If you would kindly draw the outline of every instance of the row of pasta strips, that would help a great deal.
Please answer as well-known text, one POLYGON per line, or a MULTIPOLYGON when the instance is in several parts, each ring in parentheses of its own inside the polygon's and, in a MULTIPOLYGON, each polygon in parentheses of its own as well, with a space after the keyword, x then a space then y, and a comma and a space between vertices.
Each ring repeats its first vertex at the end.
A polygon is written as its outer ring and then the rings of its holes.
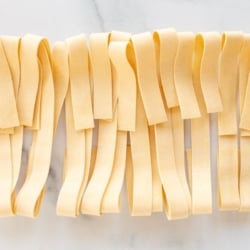
POLYGON ((125 173, 130 210, 132 215, 147 215, 164 210, 169 219, 185 218, 191 214, 210 213, 212 208, 209 120, 209 113, 218 113, 218 176, 219 208, 230 210, 249 210, 250 198, 248 191, 250 186, 248 157, 250 149, 249 140, 250 119, 248 113, 249 91, 248 82, 250 41, 248 36, 237 32, 231 32, 221 35, 217 33, 177 33, 172 29, 168 29, 134 35, 118 32, 91 34, 89 41, 82 35, 72 37, 63 42, 56 42, 51 53, 47 39, 29 34, 21 38, 9 37, 1 37, 1 58, 0 73, 2 88, 0 102, 1 149, 0 154, 1 165, 0 186, 0 214, 6 216, 14 214, 32 217, 38 215, 49 169, 52 143, 63 104, 65 104, 66 130, 66 148, 64 162, 63 181, 57 203, 56 214, 66 216, 76 216, 81 213, 97 215, 120 211, 120 195, 125 173), (25 180, 19 192, 15 196, 15 188, 19 176, 24 128, 33 130, 33 134, 25 180), (186 176, 184 137, 184 119, 191 119, 191 149, 187 150, 189 183, 186 176), (237 102, 237 88, 239 82, 240 118, 240 152, 238 143, 237 102), (97 148, 92 145, 94 129, 98 133, 97 148))

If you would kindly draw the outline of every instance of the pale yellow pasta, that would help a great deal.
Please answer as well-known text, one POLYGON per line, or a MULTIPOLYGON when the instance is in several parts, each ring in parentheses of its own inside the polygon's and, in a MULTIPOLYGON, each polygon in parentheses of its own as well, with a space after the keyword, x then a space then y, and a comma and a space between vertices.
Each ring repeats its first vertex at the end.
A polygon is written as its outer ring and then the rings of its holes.
POLYGON ((69 77, 68 50, 66 45, 65 42, 56 42, 54 45, 52 52, 52 65, 54 81, 55 99, 55 113, 54 118, 55 122, 54 123, 54 133, 55 135, 56 131, 59 119, 61 112, 65 99, 68 90, 69 82, 69 77))
POLYGON ((178 106, 178 99, 176 93, 175 85, 174 80, 174 64, 177 51, 178 41, 178 37, 177 32, 173 29, 162 29, 154 31, 154 39, 156 48, 155 48, 157 56, 157 61, 159 65, 159 74, 160 76, 162 89, 165 97, 168 108, 172 108, 178 106))
POLYGON ((136 127, 135 132, 129 132, 130 141, 131 159, 128 163, 129 165, 127 180, 128 198, 129 198, 130 210, 131 215, 136 216, 147 216, 151 215, 153 206, 152 203, 152 197, 153 193, 152 186, 152 166, 150 152, 150 147, 149 134, 146 115, 144 110, 142 101, 138 91, 137 93, 137 108, 136 127))
POLYGON ((249 34, 244 36, 244 42, 241 51, 240 55, 239 70, 239 99, 240 105, 239 109, 240 113, 240 167, 239 180, 240 202, 240 211, 250 211, 250 195, 249 197, 250 181, 249 175, 250 167, 250 163, 249 159, 250 151, 250 142, 249 119, 249 109, 248 105, 249 105, 248 101, 250 96, 249 82, 250 60, 250 38, 249 34))
MULTIPOLYGON (((201 113, 201 117, 197 118, 191 119, 191 159, 190 166, 191 164, 190 173, 191 178, 190 180, 191 184, 192 206, 192 214, 211 213, 212 209, 212 197, 211 174, 210 151, 210 136, 209 115, 206 111, 206 107, 205 102, 203 98, 203 94, 208 89, 203 85, 203 91, 202 93, 202 83, 208 81, 210 76, 205 77, 201 69, 204 60, 203 53, 203 44, 204 42, 202 33, 196 36, 195 45, 195 50, 193 68, 193 77, 194 87, 199 105, 201 113)), ((211 94, 215 97, 215 102, 217 101, 216 98, 218 98, 220 103, 220 97, 217 92, 214 92, 218 95, 211 94)), ((209 83, 203 83, 205 85, 209 85, 209 83)), ((217 82, 215 77, 215 84, 217 82)), ((218 92, 218 85, 217 90, 218 92)))
POLYGON ((52 146, 61 113, 65 111, 66 144, 62 169, 62 181, 56 205, 56 213, 60 216, 75 217, 81 214, 98 215, 109 213, 119 213, 121 208, 123 183, 126 182, 128 204, 131 216, 149 216, 154 212, 164 212, 169 220, 186 218, 192 214, 212 213, 212 190, 211 167, 217 168, 217 188, 218 206, 220 210, 250 212, 250 35, 239 32, 203 32, 195 34, 191 32, 178 32, 171 27, 138 34, 116 31, 90 34, 89 38, 83 33, 55 43, 51 51, 47 38, 30 34, 20 37, 0 35, 0 217, 17 215, 35 218, 39 213, 51 164, 52 146), (31 131, 32 139, 28 154, 28 164, 21 174, 22 154, 25 129, 31 131), (215 146, 217 151, 217 166, 212 166, 211 151, 215 146), (218 126, 218 140, 212 141, 210 131, 214 131, 215 122, 218 126), (210 119, 210 113, 215 113, 217 119, 210 119))
POLYGON ((130 64, 129 59, 129 55, 131 48, 131 43, 124 41, 117 41, 115 42, 111 42, 109 46, 109 55, 113 65, 115 72, 116 70, 117 84, 117 95, 118 101, 117 108, 118 130, 125 131, 135 131, 136 107, 136 78, 133 69, 130 64))
MULTIPOLYGON (((17 98, 19 89, 20 77, 20 64, 19 59, 20 41, 20 37, 4 36, 2 38, 1 36, 2 43, 11 73, 12 80, 13 82, 13 86, 15 95, 15 99, 17 98)), ((19 176, 21 165, 22 146, 23 140, 23 129, 22 125, 14 128, 6 129, 7 130, 13 129, 13 134, 12 132, 10 136, 11 144, 12 170, 13 170, 12 177, 13 175, 12 182, 12 188, 13 192, 14 192, 19 176)))
POLYGON ((116 113, 115 113, 112 121, 100 120, 99 121, 98 137, 98 141, 95 164, 92 175, 90 180, 83 195, 81 206, 81 213, 85 214, 100 215, 101 213, 102 201, 105 190, 110 178, 112 172, 114 159, 116 142, 117 138, 117 117, 116 113))
POLYGON ((72 107, 75 130, 79 130, 93 128, 94 126, 94 120, 92 108, 92 101, 90 84, 89 69, 89 62, 88 57, 89 57, 86 38, 85 39, 85 35, 81 35, 73 37, 66 39, 66 44, 68 45, 69 61, 70 88, 72 97, 72 107))
POLYGON ((120 194, 122 187, 125 171, 126 161, 127 139, 127 132, 122 131, 118 131, 117 134, 116 146, 112 173, 111 173, 109 182, 107 186, 103 195, 101 211, 103 213, 115 213, 120 212, 120 194))
POLYGON ((174 150, 174 146, 172 130, 171 125, 171 118, 169 117, 167 122, 160 124, 154 126, 155 139, 156 151, 156 156, 159 173, 163 187, 165 199, 165 209, 168 219, 178 219, 185 218, 189 216, 189 202, 186 197, 186 193, 181 182, 182 180, 179 175, 176 166, 176 159, 174 150))
MULTIPOLYGON (((46 182, 49 171, 52 146, 54 123, 54 96, 53 79, 51 66, 50 53, 47 40, 35 37, 29 37, 30 40, 28 44, 32 44, 32 47, 36 47, 37 54, 32 54, 32 60, 28 61, 33 64, 36 60, 40 62, 40 72, 39 77, 41 88, 40 119, 40 129, 33 132, 33 141, 29 156, 29 160, 27 174, 25 181, 16 197, 15 204, 15 213, 23 216, 34 217, 38 215, 44 191, 45 182, 46 182), (37 41, 40 39, 39 45, 37 48, 37 41)), ((32 117, 28 113, 27 102, 22 102, 23 95, 18 95, 21 104, 24 104, 21 109, 24 113, 22 124, 32 126, 32 117)), ((25 65, 28 67, 24 70, 27 70, 26 75, 31 74, 28 65, 25 65)), ((26 89, 27 85, 26 84, 22 91, 26 89)))
POLYGON ((136 67, 137 80, 140 93, 148 122, 150 126, 156 124, 167 121, 167 117, 163 101, 161 95, 159 83, 157 73, 156 54, 154 48, 153 36, 150 32, 134 35, 131 38, 132 43, 134 51, 136 67))
POLYGON ((149 129, 150 149, 151 158, 152 170, 152 212, 162 212, 163 210, 163 188, 161 180, 159 173, 159 167, 157 161, 156 149, 155 140, 154 126, 150 126, 149 129))
POLYGON ((69 216, 73 217, 79 215, 82 195, 86 184, 82 181, 88 176, 89 165, 86 164, 86 135, 85 130, 79 131, 75 130, 73 114, 71 98, 72 99, 70 90, 69 89, 65 102, 65 111, 67 138, 67 149, 65 154, 64 171, 64 179, 63 184, 61 188, 57 202, 57 215, 69 216))
POLYGON ((238 177, 239 173, 238 140, 237 135, 238 133, 236 103, 236 98, 238 79, 238 60, 243 40, 243 35, 240 33, 234 32, 236 33, 224 33, 222 39, 222 49, 219 67, 219 87, 221 95, 223 107, 223 111, 218 113, 218 132, 219 136, 218 141, 218 190, 219 208, 223 210, 238 210, 240 207, 239 186, 238 177))
POLYGON ((110 33, 96 33, 90 35, 89 42, 91 69, 93 81, 93 101, 94 119, 106 119, 111 120, 113 116, 113 111, 112 88, 112 77, 111 66, 109 57, 108 52, 108 48, 110 36, 110 33))
POLYGON ((9 67, 8 61, 5 55, 5 51, 1 39, 0 42, 0 91, 1 95, 0 100, 0 128, 2 129, 6 129, 15 127, 19 126, 19 119, 16 102, 14 86, 12 78, 11 71, 9 67))
POLYGON ((243 37, 242 33, 232 32, 230 33, 224 33, 222 37, 222 48, 220 60, 219 65, 219 87, 222 99, 223 111, 218 113, 218 131, 219 135, 236 135, 237 133, 236 104, 236 96, 237 87, 238 67, 238 60, 243 41, 243 37))
POLYGON ((179 107, 175 107, 175 108, 170 109, 171 115, 172 128, 173 138, 174 149, 175 159, 176 168, 184 191, 185 193, 188 206, 189 209, 189 213, 191 213, 191 199, 190 190, 188 185, 186 173, 185 154, 185 144, 184 139, 185 141, 184 134, 184 120, 182 120, 181 115, 180 109, 179 107))
POLYGON ((218 83, 218 67, 221 45, 221 39, 220 35, 216 32, 205 32, 197 35, 198 45, 199 53, 201 53, 200 70, 199 68, 200 76, 200 82, 202 93, 199 93, 201 99, 203 95, 207 113, 221 112, 223 109, 218 83))
POLYGON ((175 87, 177 95, 178 101, 180 107, 182 119, 188 119, 200 117, 200 111, 196 95, 194 89, 193 85, 192 72, 192 64, 194 45, 194 34, 187 32, 178 34, 178 45, 177 50, 174 67, 174 75, 175 87))

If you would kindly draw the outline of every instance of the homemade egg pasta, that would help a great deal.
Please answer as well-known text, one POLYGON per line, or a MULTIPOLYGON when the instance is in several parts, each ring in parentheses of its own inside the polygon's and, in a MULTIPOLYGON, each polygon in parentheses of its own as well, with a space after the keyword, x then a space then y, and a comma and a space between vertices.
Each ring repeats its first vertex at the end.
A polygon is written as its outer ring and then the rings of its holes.
POLYGON ((39 215, 51 163, 52 144, 57 130, 60 115, 64 112, 66 141, 63 163, 61 167, 62 181, 55 207, 56 215, 75 217, 81 214, 100 215, 107 213, 118 213, 126 197, 131 216, 149 216, 153 213, 164 211, 168 220, 188 218, 191 214, 208 214, 213 212, 212 171, 216 172, 218 209, 229 211, 250 211, 250 35, 239 32, 203 32, 199 33, 185 32, 178 33, 172 28, 137 34, 116 31, 92 34, 88 37, 82 34, 57 42, 51 48, 46 38, 29 34, 22 37, 0 36, 0 216, 10 216, 19 215, 33 218, 39 215), (27 166, 22 166, 22 151, 26 131, 31 131, 32 139, 28 152, 27 166), (212 122, 217 124, 217 141, 211 140, 210 127, 212 122), (211 165, 211 147, 217 149, 217 165, 211 165), (210 114, 216 114, 216 119, 210 119, 210 114), (122 195, 123 186, 127 195, 122 195))

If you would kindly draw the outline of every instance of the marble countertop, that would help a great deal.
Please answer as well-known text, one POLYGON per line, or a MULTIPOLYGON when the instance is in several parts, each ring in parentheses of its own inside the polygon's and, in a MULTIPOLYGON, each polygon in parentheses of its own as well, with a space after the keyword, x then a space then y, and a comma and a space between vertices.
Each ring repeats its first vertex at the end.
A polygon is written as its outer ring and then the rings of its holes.
MULTIPOLYGON (((38 250, 63 249, 93 249, 97 250, 130 249, 197 249, 201 250, 210 249, 240 249, 250 244, 250 213, 226 213, 218 212, 216 205, 216 169, 213 165, 213 177, 214 211, 212 215, 192 216, 188 219, 177 221, 168 221, 164 214, 155 214, 150 217, 130 217, 126 203, 122 204, 121 214, 115 215, 106 215, 101 217, 81 216, 75 219, 59 217, 55 216, 55 204, 61 184, 61 180, 65 139, 64 134, 64 124, 60 122, 53 149, 51 169, 47 185, 47 189, 39 217, 34 220, 22 217, 0 218, 0 249, 38 250)), ((250 1, 246 0, 147 0, 53 0, 46 0, 40 1, 24 0, 20 1, 14 0, 5 1, 0 0, 0 12, 1 34, 16 35, 23 35, 27 33, 32 33, 47 36, 52 43, 80 33, 87 33, 116 30, 128 31, 134 33, 153 30, 159 28, 175 27, 179 31, 210 31, 241 30, 245 32, 250 32, 250 1)), ((23 150, 24 156, 27 156, 29 141, 27 135, 23 150)))

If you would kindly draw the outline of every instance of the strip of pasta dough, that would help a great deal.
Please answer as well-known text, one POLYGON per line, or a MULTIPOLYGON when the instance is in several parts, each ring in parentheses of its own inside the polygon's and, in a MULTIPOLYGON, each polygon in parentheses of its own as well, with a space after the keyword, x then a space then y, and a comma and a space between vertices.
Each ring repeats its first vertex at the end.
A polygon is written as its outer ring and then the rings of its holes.
MULTIPOLYGON (((195 42, 195 52, 193 68, 193 75, 194 87, 199 105, 201 113, 201 117, 197 118, 191 119, 191 143, 192 147, 191 154, 191 180, 192 210, 192 214, 211 213, 212 209, 212 198, 211 175, 210 150, 210 138, 209 119, 209 115, 206 110, 205 102, 203 98, 202 91, 201 83, 204 79, 207 80, 207 77, 203 75, 203 71, 201 69, 201 65, 203 65, 204 41, 203 34, 197 34, 195 42)), ((216 95, 215 99, 219 97, 216 95)), ((206 93, 206 88, 204 88, 204 89, 206 93)))
POLYGON ((218 81, 218 67, 219 59, 221 48, 221 36, 216 32, 206 32, 198 34, 200 41, 201 50, 202 56, 201 54, 200 71, 200 82, 202 93, 204 100, 206 108, 207 113, 221 112, 223 109, 222 102, 219 90, 218 81))
POLYGON ((111 175, 114 161, 115 150, 117 138, 117 116, 116 111, 112 121, 99 120, 98 141, 96 157, 94 170, 85 191, 83 195, 81 206, 81 213, 88 214, 97 215, 101 215, 101 209, 103 196, 111 175))
POLYGON ((78 214, 82 192, 80 192, 81 188, 82 181, 84 177, 85 171, 85 130, 79 131, 75 130, 74 123, 71 92, 69 88, 65 103, 65 111, 67 138, 67 148, 65 156, 64 168, 64 179, 63 184, 60 191, 57 202, 57 215, 69 216, 73 217, 78 215, 78 214))
MULTIPOLYGON (((21 166, 22 145, 23 141, 23 129, 22 125, 17 127, 13 128, 13 134, 9 135, 10 139, 7 143, 8 146, 10 142, 11 150, 11 172, 12 177, 11 179, 12 187, 11 191, 10 198, 8 198, 12 203, 11 208, 9 205, 9 209, 10 214, 13 214, 13 204, 15 197, 15 190, 19 175, 21 166)), ((20 76, 19 50, 20 44, 20 37, 2 36, 1 39, 5 54, 10 70, 11 76, 13 83, 14 93, 16 99, 18 95, 20 76)), ((6 149, 5 153, 9 154, 9 150, 6 149)), ((8 167, 4 164, 3 164, 5 168, 8 167)), ((8 180, 6 178, 5 182, 8 180)), ((6 157, 9 158, 9 156, 6 157)), ((10 129, 5 129, 8 130, 10 129)))
POLYGON ((68 90, 69 82, 69 72, 68 55, 68 51, 67 46, 65 42, 56 42, 54 45, 52 52, 52 58, 53 74, 54 78, 55 100, 55 109, 54 122, 55 120, 54 127, 54 135, 55 135, 60 115, 65 99, 68 90))
POLYGON ((240 208, 239 185, 238 178, 239 170, 238 147, 237 133, 238 133, 236 105, 236 94, 238 83, 238 60, 243 40, 242 34, 237 32, 231 32, 229 33, 224 33, 222 37, 222 48, 219 67, 219 87, 221 95, 223 107, 223 111, 218 114, 218 132, 219 136, 218 141, 218 192, 219 208, 222 210, 237 210, 240 208))
POLYGON ((176 91, 181 112, 182 119, 190 119, 200 117, 200 111, 196 95, 194 90, 192 76, 192 64, 194 45, 194 33, 184 32, 186 33, 178 33, 178 44, 174 68, 174 78, 176 91))
POLYGON ((240 201, 240 211, 250 211, 250 197, 249 193, 250 187, 250 153, 250 133, 248 124, 250 124, 248 120, 249 118, 249 105, 248 100, 250 96, 250 87, 249 89, 250 83, 249 75, 250 67, 250 35, 248 34, 244 36, 244 42, 241 51, 240 55, 239 74, 239 87, 240 119, 240 174, 239 179, 240 201))
POLYGON ((146 115, 144 110, 142 101, 139 93, 137 91, 137 108, 136 127, 135 132, 129 132, 131 148, 131 168, 132 178, 128 178, 127 185, 128 185, 127 189, 132 191, 129 197, 130 208, 131 215, 136 216, 147 216, 151 215, 152 211, 152 169, 150 151, 150 147, 149 134, 146 115))
POLYGON ((177 32, 173 29, 163 29, 154 31, 154 39, 156 48, 156 52, 158 52, 159 70, 161 82, 162 89, 165 97, 168 108, 170 108, 178 106, 178 99, 176 93, 175 85, 174 80, 174 64, 177 50, 178 42, 178 37, 177 32))
POLYGON ((119 130, 119 120, 121 130, 117 132, 117 139, 114 160, 112 172, 102 200, 102 213, 119 212, 120 208, 120 194, 123 182, 126 162, 127 136, 127 131, 135 129, 136 93, 136 82, 134 73, 128 61, 126 53, 128 42, 121 40, 128 40, 130 35, 127 33, 111 32, 111 42, 109 46, 109 53, 112 64, 113 88, 113 99, 118 101, 117 105, 114 105, 114 110, 117 110, 117 125, 119 130))
POLYGON ((189 207, 189 201, 187 200, 185 191, 181 182, 182 181, 178 173, 176 166, 173 137, 171 125, 171 119, 172 118, 168 117, 168 122, 160 124, 154 126, 157 163, 161 180, 163 186, 165 197, 165 209, 168 219, 179 219, 188 217, 190 208, 189 207))
POLYGON ((181 112, 179 107, 175 107, 171 109, 170 108, 171 116, 172 128, 173 138, 175 161, 177 171, 180 178, 183 189, 186 195, 186 198, 189 210, 189 214, 191 211, 191 199, 190 190, 188 185, 186 173, 185 154, 184 133, 184 121, 181 117, 181 112))
POLYGON ((117 138, 116 142, 115 153, 112 172, 110 176, 109 182, 107 186, 103 195, 101 209, 102 213, 115 213, 120 212, 120 194, 123 182, 125 170, 126 162, 127 139, 127 132, 123 131, 118 131, 117 134, 117 138))
POLYGON ((94 121, 93 116, 91 95, 89 71, 89 66, 88 53, 87 42, 84 34, 69 38, 66 41, 69 48, 69 61, 70 83, 70 87, 72 98, 72 106, 74 122, 75 129, 78 130, 93 128, 94 126, 94 121))
POLYGON ((17 101, 19 117, 21 125, 31 127, 33 126, 34 116, 36 115, 35 108, 36 104, 39 85, 39 63, 37 59, 39 46, 43 38, 39 36, 31 35, 26 35, 21 39, 20 54, 20 64, 21 68, 20 83, 17 101))
MULTIPOLYGON (((15 98, 17 98, 18 94, 20 79, 20 67, 19 56, 20 42, 20 38, 18 37, 4 36, 1 38, 5 53, 11 73, 11 78, 12 76, 14 90, 15 98)), ((11 149, 12 165, 13 173, 12 186, 13 192, 14 192, 18 179, 20 171, 21 165, 22 146, 23 140, 23 126, 19 126, 14 128, 13 132, 14 133, 10 135, 11 145, 11 149)))
POLYGON ((0 64, 0 91, 1 95, 0 102, 0 114, 1 112, 0 121, 0 128, 2 129, 11 128, 19 126, 19 120, 16 102, 15 95, 14 85, 13 82, 11 72, 5 52, 2 41, 0 39, 0 59, 1 57, 0 64))
POLYGON ((70 87, 67 95, 65 108, 66 116, 67 140, 67 149, 65 157, 64 176, 63 184, 59 194, 57 205, 57 214, 72 217, 79 215, 82 196, 86 185, 89 173, 91 148, 92 142, 92 128, 94 125, 93 116, 90 87, 89 70, 88 53, 85 36, 83 34, 78 36, 69 38, 67 41, 69 57, 69 77, 70 87))
MULTIPOLYGON (((117 42, 128 42, 131 36, 131 34, 126 32, 114 31, 113 30, 110 34, 109 44, 108 49, 109 57, 111 64, 112 82, 112 101, 113 113, 118 107, 118 96, 120 91, 119 90, 119 81, 121 81, 121 79, 118 75, 117 69, 112 61, 112 58, 110 52, 110 48, 111 44, 113 44, 117 42), (118 81, 118 77, 120 78, 118 81)), ((113 52, 112 54, 114 54, 113 52)))
POLYGON ((118 103, 117 108, 118 130, 123 131, 135 131, 136 107, 136 79, 135 74, 132 67, 130 63, 131 59, 131 53, 132 48, 130 43, 125 41, 118 41, 112 42, 109 46, 109 54, 115 71, 117 75, 117 87, 118 103))
POLYGON ((19 125, 19 121, 16 102, 16 92, 19 80, 17 82, 16 78, 17 74, 13 77, 13 71, 18 71, 19 64, 18 60, 16 66, 16 59, 18 59, 18 48, 14 45, 19 44, 19 39, 7 37, 1 37, 0 42, 0 52, 1 56, 0 63, 0 86, 2 95, 0 104, 1 116, 4 121, 0 121, 1 130, 0 137, 1 148, 0 157, 1 166, 0 185, 0 194, 1 198, 0 207, 0 216, 9 216, 13 215, 13 204, 14 192, 20 168, 21 161, 22 143, 19 139, 20 131, 17 127, 16 131, 14 127, 19 125), (10 56, 10 48, 13 50, 10 56), (9 130, 11 134, 7 134, 9 130), (13 132, 17 133, 15 136, 13 132))
POLYGON ((108 52, 108 46, 110 38, 110 33, 96 33, 90 35, 89 42, 91 69, 93 80, 93 88, 94 90, 93 95, 93 99, 94 119, 104 119, 111 120, 113 116, 113 111, 112 88, 112 79, 111 66, 109 57, 108 52))
MULTIPOLYGON (((33 55, 40 63, 39 72, 39 77, 42 85, 41 89, 40 126, 39 130, 33 132, 33 140, 29 156, 29 159, 27 175, 24 183, 16 197, 15 204, 15 214, 31 217, 34 217, 38 215, 44 191, 45 182, 46 182, 49 171, 52 146, 54 122, 54 92, 52 72, 49 46, 46 39, 40 39, 39 45, 37 50, 37 54, 33 55)), ((30 37, 29 44, 37 44, 37 37, 30 37)), ((24 124, 32 125, 30 115, 24 117, 29 119, 23 121, 24 124)), ((23 113, 27 115, 25 107, 27 103, 24 103, 24 107, 20 109, 26 112, 23 113)), ((31 75, 38 73, 36 72, 29 73, 31 75)), ((35 62, 33 58, 30 62, 35 62)), ((23 103, 21 99, 19 104, 23 103)), ((28 66, 26 69, 30 70, 28 66)), ((29 75, 26 71, 25 74, 29 75)), ((31 49, 31 53, 33 53, 31 49)))
POLYGON ((167 116, 165 110, 163 101, 161 95, 157 72, 156 54, 155 51, 153 37, 150 32, 142 33, 143 34, 133 35, 131 38, 135 56, 137 78, 139 89, 144 107, 149 126, 150 125, 158 124, 167 120, 167 116))
POLYGON ((150 149, 151 158, 152 170, 152 212, 162 212, 163 210, 164 196, 163 198, 164 193, 163 192, 163 188, 160 176, 158 163, 157 158, 155 141, 155 137, 154 126, 150 126, 149 129, 150 149))

